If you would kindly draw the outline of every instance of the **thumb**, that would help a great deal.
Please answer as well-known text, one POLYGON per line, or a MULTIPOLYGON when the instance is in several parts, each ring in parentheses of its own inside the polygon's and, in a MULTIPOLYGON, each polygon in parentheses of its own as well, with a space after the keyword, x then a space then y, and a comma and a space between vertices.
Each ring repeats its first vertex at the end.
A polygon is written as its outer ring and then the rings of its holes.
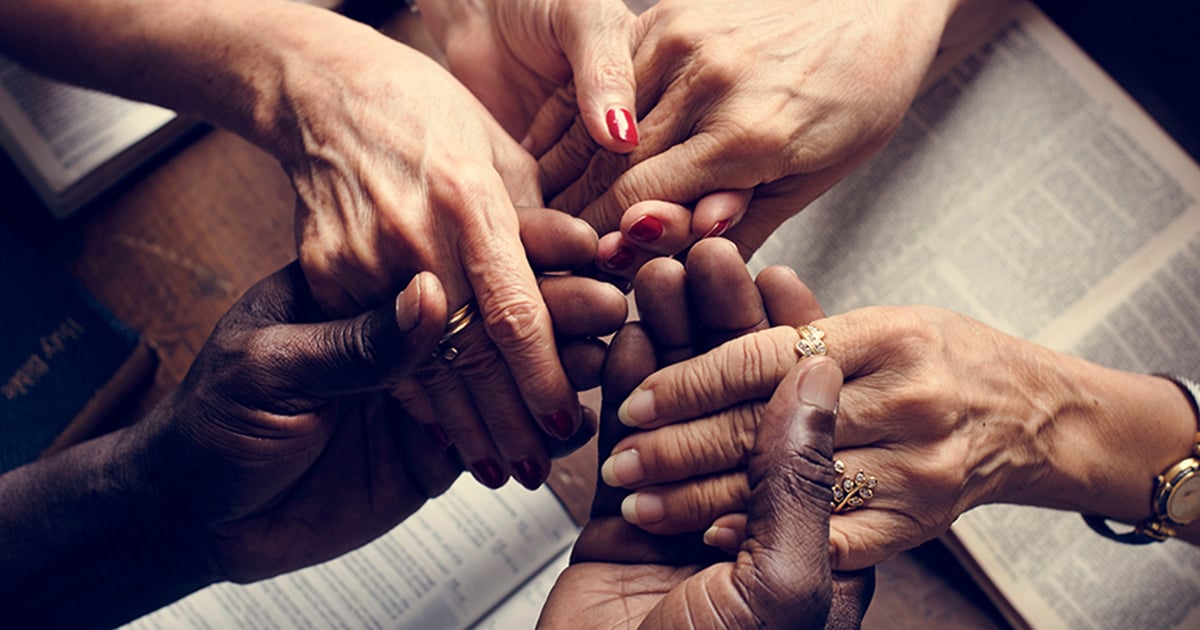
POLYGON ((352 318, 316 324, 280 325, 263 331, 266 337, 258 340, 259 347, 277 349, 272 353, 280 376, 288 379, 292 389, 305 395, 321 398, 376 389, 411 372, 429 358, 445 325, 446 299, 441 284, 431 272, 422 272, 417 275, 392 303, 352 318))
POLYGON ((589 3, 590 15, 584 16, 579 3, 556 3, 561 12, 558 21, 561 47, 571 65, 579 110, 590 135, 602 146, 617 153, 628 153, 638 145, 636 87, 632 55, 635 17, 621 0, 603 0, 589 3))
POLYGON ((767 405, 747 471, 751 489, 745 540, 741 548, 742 559, 749 555, 750 562, 738 561, 733 580, 740 583, 748 606, 756 618, 768 620, 769 626, 796 627, 823 626, 830 607, 832 589, 829 547, 830 489, 835 480, 832 464, 834 421, 843 376, 836 363, 826 357, 815 357, 798 363, 788 374, 767 405))

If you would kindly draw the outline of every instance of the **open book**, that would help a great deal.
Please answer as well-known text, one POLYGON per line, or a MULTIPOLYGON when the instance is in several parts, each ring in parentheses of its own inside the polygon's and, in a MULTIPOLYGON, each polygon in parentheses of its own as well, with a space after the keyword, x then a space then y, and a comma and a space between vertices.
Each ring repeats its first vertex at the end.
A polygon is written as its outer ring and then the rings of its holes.
POLYGON ((326 563, 250 585, 217 584, 129 624, 130 630, 233 628, 432 628, 450 630, 470 627, 503 629, 532 627, 559 572, 566 567, 570 548, 580 528, 546 485, 531 493, 512 482, 496 492, 483 487, 464 474, 447 493, 433 500, 388 534, 357 550, 326 563))
MULTIPOLYGON (((932 304, 965 313, 1005 331, 1102 364, 1130 371, 1200 373, 1200 170, 1137 105, 1032 5, 1017 2, 993 37, 929 83, 893 140, 881 153, 784 226, 751 261, 755 270, 776 262, 794 267, 831 314, 874 304, 932 304)), ((946 539, 1015 626, 1043 628, 1200 628, 1200 549, 1178 541, 1135 547, 1112 542, 1091 531, 1077 514, 997 504, 968 512, 955 524, 946 539)))
POLYGON ((0 55, 0 143, 51 212, 58 218, 65 218, 130 172, 192 126, 169 110, 48 80, 0 55))

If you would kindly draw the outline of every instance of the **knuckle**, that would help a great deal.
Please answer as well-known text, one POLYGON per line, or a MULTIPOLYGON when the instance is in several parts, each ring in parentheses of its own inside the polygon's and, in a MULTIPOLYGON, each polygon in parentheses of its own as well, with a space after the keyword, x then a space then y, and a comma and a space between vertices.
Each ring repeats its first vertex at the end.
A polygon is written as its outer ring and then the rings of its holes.
POLYGON ((484 325, 488 335, 500 349, 531 349, 543 332, 541 325, 546 314, 539 302, 521 292, 515 292, 511 295, 494 295, 483 315, 484 325))

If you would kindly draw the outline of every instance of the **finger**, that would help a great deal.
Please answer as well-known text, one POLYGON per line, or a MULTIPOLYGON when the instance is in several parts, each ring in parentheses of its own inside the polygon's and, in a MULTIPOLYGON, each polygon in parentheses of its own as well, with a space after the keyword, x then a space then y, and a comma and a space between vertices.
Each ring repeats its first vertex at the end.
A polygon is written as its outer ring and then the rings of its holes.
POLYGON ((825 317, 825 313, 813 293, 790 267, 775 265, 761 271, 755 280, 771 323, 775 325, 800 326, 825 317))
MULTIPOLYGON (((587 144, 576 137, 587 130, 578 131, 573 126, 559 144, 550 150, 538 163, 543 170, 542 180, 544 193, 549 200, 546 205, 566 212, 574 216, 580 215, 592 201, 604 195, 610 187, 628 168, 632 154, 619 154, 601 150, 592 152, 587 144)), ((600 233, 614 230, 621 214, 627 206, 612 209, 605 222, 587 221, 600 233)))
POLYGON ((586 445, 596 436, 599 424, 599 419, 595 411, 584 406, 582 414, 582 422, 575 434, 566 440, 556 440, 543 435, 545 446, 552 459, 557 459, 567 456, 586 445))
MULTIPOLYGON (((535 119, 530 134, 522 144, 534 152, 545 146, 543 150, 533 153, 537 156, 539 172, 539 184, 547 201, 547 206, 576 215, 582 210, 587 201, 582 202, 576 207, 563 206, 557 197, 586 173, 592 161, 600 154, 619 156, 605 151, 592 139, 582 118, 575 116, 574 102, 557 106, 562 108, 571 107, 573 119, 566 127, 556 132, 542 129, 543 124, 535 119)), ((597 193, 602 192, 603 182, 593 184, 598 187, 597 193)), ((615 179, 619 171, 613 169, 609 176, 615 179)), ((621 160, 612 160, 611 163, 625 163, 624 155, 621 160)), ((544 109, 551 109, 550 104, 544 109)))
POLYGON ((620 420, 629 426, 651 428, 708 414, 743 401, 767 398, 798 359, 794 347, 800 336, 793 327, 775 327, 737 338, 684 362, 668 366, 651 375, 637 387, 621 405, 619 412, 620 420))
POLYGON ((748 490, 744 471, 732 471, 726 473, 690 480, 685 483, 643 488, 625 497, 621 504, 621 514, 626 521, 652 533, 664 535, 703 531, 720 515, 747 508, 748 490))
POLYGON ((744 543, 733 575, 756 618, 791 623, 805 619, 822 622, 827 616, 832 592, 828 546, 831 484, 835 481, 832 466, 835 411, 843 377, 836 364, 828 358, 812 357, 791 370, 767 405, 747 472, 751 490, 744 543))
MULTIPOLYGON (((574 82, 556 89, 539 108, 532 119, 529 129, 520 143, 532 156, 540 160, 567 132, 576 121, 578 114, 578 107, 576 103, 574 82)), ((597 148, 594 142, 582 144, 592 146, 587 155, 589 160, 597 148)), ((583 159, 579 167, 579 173, 586 165, 587 159, 583 159)), ((579 119, 580 126, 586 133, 586 128, 579 119)))
POLYGON ((658 258, 648 262, 639 272, 634 281, 634 294, 640 317, 647 329, 654 344, 660 365, 668 365, 689 358, 695 354, 692 336, 692 322, 693 314, 688 302, 685 267, 680 262, 667 258, 658 258))
POLYGON ((624 294, 611 284, 588 278, 568 275, 556 276, 543 276, 538 284, 554 324, 554 331, 558 336, 580 337, 599 337, 614 333, 626 320, 628 313, 628 302, 624 294))
POLYGON ((619 442, 601 466, 601 479, 613 487, 638 488, 654 485, 662 485, 731 470, 744 466, 753 447, 758 419, 763 402, 740 405, 717 414, 687 422, 668 425, 648 431, 635 432, 619 442))
POLYGON ((597 233, 585 222, 562 212, 546 208, 519 207, 517 211, 520 223, 520 237, 531 266, 538 272, 565 271, 588 264, 595 258, 598 241, 597 233))
POLYGON ((857 630, 862 627, 862 622, 875 591, 875 569, 873 567, 850 572, 833 570, 833 593, 829 615, 825 626, 826 630, 857 630))
POLYGON ((747 516, 743 511, 738 513, 727 514, 717 518, 709 528, 703 533, 703 542, 708 545, 722 550, 733 555, 738 552, 746 537, 745 533, 747 516))
MULTIPOLYGON (((526 488, 535 488, 544 481, 549 471, 549 459, 541 441, 540 434, 518 392, 511 373, 505 369, 503 361, 482 328, 476 324, 469 324, 466 328, 455 334, 451 341, 460 351, 451 361, 440 357, 434 360, 434 367, 452 372, 457 378, 446 378, 447 383, 461 383, 469 393, 478 417, 486 428, 464 442, 457 431, 458 427, 479 430, 474 419, 461 418, 462 424, 453 429, 446 427, 449 437, 470 464, 473 472, 480 472, 483 482, 493 481, 491 461, 479 458, 490 456, 489 450, 481 447, 489 437, 501 459, 498 466, 503 470, 511 470, 514 477, 526 488)), ((452 399, 462 394, 449 393, 452 399)))
POLYGON ((620 229, 627 241, 651 254, 666 255, 673 254, 686 248, 695 240, 690 232, 692 214, 690 209, 682 205, 654 200, 636 203, 626 211, 621 220, 620 229))
POLYGON ((389 385, 389 390, 392 396, 409 416, 423 429, 439 450, 447 450, 451 445, 450 439, 439 422, 435 405, 423 386, 415 376, 409 376, 389 385))
POLYGON ((689 292, 706 345, 713 346, 728 340, 769 326, 765 309, 759 292, 736 246, 723 238, 711 238, 699 242, 689 251, 686 264, 689 292))
MULTIPOLYGON (((478 304, 487 336, 501 355, 526 406, 540 427, 552 436, 564 439, 575 433, 580 421, 578 400, 559 361, 549 312, 538 290, 536 280, 524 256, 513 209, 500 182, 491 173, 492 185, 473 189, 478 194, 457 196, 458 203, 477 224, 468 226, 462 233, 485 236, 465 239, 460 248, 464 265, 478 304)), ((497 386, 498 376, 475 369, 471 374, 464 374, 475 391, 489 391, 499 396, 501 391, 497 386)), ((489 399, 482 399, 480 403, 492 408, 489 399)), ((495 369, 501 366, 493 362, 488 367, 495 369)), ((490 174, 480 173, 485 180, 490 174)))
POLYGON ((591 338, 574 338, 562 340, 559 345, 559 350, 563 365, 574 388, 580 392, 599 387, 601 383, 603 366, 607 351, 607 346, 602 340, 591 338))
POLYGON ((450 369, 440 364, 440 359, 418 370, 417 376, 433 405, 437 418, 449 441, 456 449, 460 458, 479 483, 493 489, 501 487, 507 482, 509 470, 491 438, 488 428, 474 402, 471 392, 459 377, 450 369))
POLYGON ((611 232, 601 237, 597 250, 597 266, 604 271, 617 277, 632 278, 647 261, 658 258, 658 254, 649 252, 637 245, 628 241, 621 232, 611 232))
MULTIPOLYGON (((247 355, 260 358, 264 367, 272 372, 272 379, 285 379, 289 389, 319 398, 383 388, 389 382, 410 373, 427 358, 445 321, 445 297, 438 279, 430 273, 420 273, 390 304, 350 319, 317 324, 278 324, 262 329, 247 341, 247 355)), ((279 289, 287 290, 289 298, 300 290, 299 274, 286 269, 268 279, 274 288, 274 299, 280 299, 279 289)), ((240 308, 248 308, 251 304, 244 300, 240 308)))
MULTIPOLYGON (((730 189, 749 190, 762 183, 769 174, 756 172, 752 158, 728 154, 727 143, 713 134, 702 131, 685 138, 656 154, 649 151, 650 129, 643 125, 646 139, 640 149, 630 156, 635 162, 617 177, 608 188, 578 214, 601 233, 616 229, 615 223, 627 208, 638 202, 652 199, 689 205, 709 193, 730 189), (640 159, 643 154, 652 156, 640 159)), ((577 204, 579 195, 569 187, 562 195, 577 204)), ((589 181, 592 176, 590 170, 581 177, 581 181, 589 181)))
POLYGON ((753 189, 719 191, 706 195, 696 202, 691 222, 690 231, 694 238, 700 239, 720 236, 738 223, 746 212, 754 193, 753 189))
POLYGON ((587 19, 580 19, 578 4, 560 3, 554 5, 560 9, 556 22, 559 43, 571 64, 580 113, 594 140, 612 152, 629 152, 638 145, 638 134, 635 116, 635 86, 632 50, 634 16, 621 2, 606 1, 588 3, 594 14, 587 19))
MULTIPOLYGON (((644 327, 637 322, 627 324, 620 329, 611 342, 603 373, 602 402, 598 448, 600 453, 608 453, 617 442, 632 431, 617 420, 617 406, 627 393, 634 388, 639 381, 654 370, 656 366, 653 343, 644 327)), ((594 496, 591 512, 592 517, 616 516, 620 514, 620 502, 626 492, 599 485, 594 496)))

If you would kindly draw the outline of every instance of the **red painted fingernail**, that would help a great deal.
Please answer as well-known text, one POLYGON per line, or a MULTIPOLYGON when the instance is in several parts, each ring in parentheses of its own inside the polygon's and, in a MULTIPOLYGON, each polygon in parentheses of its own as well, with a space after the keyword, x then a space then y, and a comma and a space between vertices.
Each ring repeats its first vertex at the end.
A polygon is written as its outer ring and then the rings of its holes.
POLYGON ((435 443, 440 450, 445 450, 449 447, 451 443, 448 437, 442 428, 437 425, 430 425, 426 424, 422 426, 427 434, 435 443))
POLYGON ((607 268, 614 271, 622 271, 630 267, 633 262, 633 255, 629 248, 623 247, 619 247, 604 263, 607 268))
POLYGON ((718 221, 708 232, 706 232, 702 238, 716 237, 721 235, 728 229, 730 221, 727 219, 718 221))
POLYGON ((664 229, 662 222, 655 217, 647 215, 640 218, 629 227, 629 236, 634 239, 646 243, 650 243, 656 240, 662 236, 664 229))
POLYGON ((507 479, 496 462, 490 459, 485 459, 474 462, 471 466, 472 473, 478 481, 489 488, 496 489, 504 485, 507 479))
POLYGON ((575 428, 574 421, 568 413, 560 410, 543 418, 544 425, 554 438, 561 440, 565 440, 569 438, 574 434, 575 428))
POLYGON ((630 145, 637 146, 639 140, 636 125, 632 115, 626 108, 614 108, 607 110, 605 119, 610 135, 613 139, 630 145))
POLYGON ((533 490, 537 488, 541 485, 543 480, 542 469, 538 462, 532 459, 525 459, 512 464, 513 474, 519 483, 528 489, 533 490))

